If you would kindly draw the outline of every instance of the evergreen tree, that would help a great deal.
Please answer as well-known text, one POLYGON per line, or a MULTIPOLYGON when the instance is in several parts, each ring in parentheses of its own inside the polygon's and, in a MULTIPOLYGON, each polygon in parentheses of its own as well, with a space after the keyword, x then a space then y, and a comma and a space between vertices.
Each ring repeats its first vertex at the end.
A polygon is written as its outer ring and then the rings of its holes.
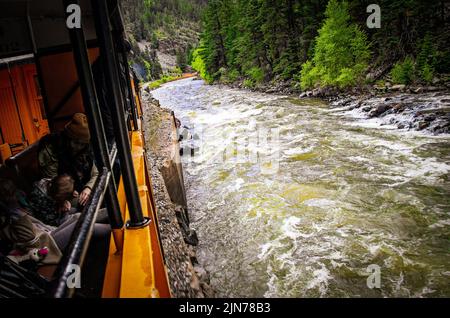
POLYGON ((381 68, 382 72, 377 74, 386 74, 395 64, 409 56, 417 60, 416 75, 428 81, 435 72, 450 72, 449 9, 444 0, 430 2, 426 0, 401 0, 397 1, 383 0, 378 1, 382 11, 382 27, 378 29, 366 29, 367 7, 373 0, 348 0, 344 2, 333 0, 209 0, 203 19, 202 45, 199 51, 207 73, 210 79, 228 81, 239 78, 245 78, 248 84, 275 79, 291 80, 300 74, 302 86, 308 88, 318 85, 327 85, 344 87, 361 83, 370 62, 371 69, 381 68))
POLYGON ((204 18, 204 31, 202 35, 202 49, 200 53, 204 62, 207 72, 215 78, 218 71, 221 67, 225 67, 227 65, 225 51, 224 40, 222 26, 222 22, 220 18, 221 7, 222 1, 218 0, 211 0, 206 10, 204 18))
POLYGON ((360 29, 357 25, 351 22, 347 3, 336 0, 330 0, 325 13, 326 19, 322 27, 319 31, 314 50, 314 57, 303 66, 301 74, 301 82, 302 88, 310 88, 317 85, 328 86, 335 86, 344 87, 360 83, 368 64, 370 57, 370 51, 366 35, 360 29))

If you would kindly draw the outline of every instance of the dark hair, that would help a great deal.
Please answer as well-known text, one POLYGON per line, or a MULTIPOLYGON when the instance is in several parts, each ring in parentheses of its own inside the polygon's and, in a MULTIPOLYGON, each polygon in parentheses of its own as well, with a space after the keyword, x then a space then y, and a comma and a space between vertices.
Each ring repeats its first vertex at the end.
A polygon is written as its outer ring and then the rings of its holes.
POLYGON ((7 179, 0 178, 0 200, 5 206, 9 207, 18 203, 18 198, 17 200, 16 193, 17 189, 15 185, 11 180, 7 179))
POLYGON ((48 195, 58 204, 60 204, 72 197, 74 190, 74 180, 70 175, 66 174, 62 174, 52 179, 50 186, 48 190, 48 195))

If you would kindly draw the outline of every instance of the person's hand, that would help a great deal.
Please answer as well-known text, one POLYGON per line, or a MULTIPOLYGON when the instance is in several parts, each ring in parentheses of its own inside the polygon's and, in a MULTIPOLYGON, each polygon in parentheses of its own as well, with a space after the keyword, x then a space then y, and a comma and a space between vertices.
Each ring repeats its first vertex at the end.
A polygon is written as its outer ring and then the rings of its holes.
POLYGON ((88 201, 91 193, 91 189, 90 188, 86 188, 80 193, 79 198, 79 202, 81 206, 84 206, 88 201))
POLYGON ((78 198, 79 196, 78 190, 77 192, 76 189, 73 193, 73 198, 78 198))
POLYGON ((72 207, 70 202, 66 200, 63 204, 63 206, 61 208, 61 212, 64 212, 65 213, 70 211, 71 207, 72 207))

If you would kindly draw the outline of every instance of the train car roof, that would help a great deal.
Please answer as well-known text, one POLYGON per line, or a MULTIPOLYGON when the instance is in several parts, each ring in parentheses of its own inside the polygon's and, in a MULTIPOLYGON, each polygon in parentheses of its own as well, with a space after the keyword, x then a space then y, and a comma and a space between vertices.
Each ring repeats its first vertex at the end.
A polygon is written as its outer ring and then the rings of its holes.
MULTIPOLYGON (((65 11, 62 0, 0 0, 0 58, 15 56, 32 53, 38 53, 51 48, 67 46, 70 42, 68 31, 66 25, 65 11)), ((85 35, 87 41, 96 41, 96 36, 95 27, 90 0, 80 0, 81 16, 81 22, 85 35)), ((123 30, 122 20, 117 0, 107 0, 111 17, 112 29, 123 30)))

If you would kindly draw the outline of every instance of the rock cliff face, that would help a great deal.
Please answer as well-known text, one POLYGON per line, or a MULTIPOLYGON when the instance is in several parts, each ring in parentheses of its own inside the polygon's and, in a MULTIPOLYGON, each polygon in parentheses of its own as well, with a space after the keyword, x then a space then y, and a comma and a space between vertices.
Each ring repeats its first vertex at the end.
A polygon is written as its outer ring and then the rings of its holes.
POLYGON ((160 107, 157 101, 144 94, 143 99, 143 127, 147 150, 147 156, 155 198, 161 239, 168 271, 170 286, 173 297, 185 297, 194 298, 213 297, 214 293, 209 285, 209 276, 205 269, 198 263, 195 248, 192 241, 192 231, 190 232, 188 223, 185 218, 186 208, 181 197, 176 197, 174 188, 182 185, 172 180, 177 180, 180 170, 170 167, 182 167, 176 163, 179 152, 178 140, 174 126, 174 121, 170 111, 160 107))
POLYGON ((157 0, 153 1, 137 0, 120 0, 126 31, 132 45, 134 54, 131 58, 134 67, 142 80, 154 80, 159 78, 162 74, 171 73, 177 65, 177 56, 183 60, 185 59, 190 49, 196 46, 199 40, 201 17, 201 12, 206 2, 205 0, 157 0))

